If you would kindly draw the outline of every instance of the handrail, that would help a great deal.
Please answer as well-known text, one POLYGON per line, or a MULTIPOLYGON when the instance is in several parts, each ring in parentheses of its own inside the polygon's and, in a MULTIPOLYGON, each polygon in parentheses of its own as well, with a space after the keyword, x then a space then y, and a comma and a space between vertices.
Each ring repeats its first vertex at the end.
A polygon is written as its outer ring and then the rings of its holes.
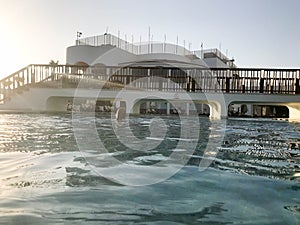
MULTIPOLYGON (((154 91, 177 91, 198 92, 248 93, 281 94, 300 94, 300 69, 268 68, 185 68, 163 67, 132 67, 96 66, 60 65, 53 66, 48 64, 31 64, 0 80, 0 103, 4 101, 15 94, 17 90, 22 91, 27 90, 21 87, 31 88, 37 85, 38 87, 47 86, 47 82, 61 82, 62 85, 56 85, 57 88, 72 84, 72 88, 76 88, 81 79, 89 78, 95 81, 107 82, 107 87, 118 88, 124 87, 134 89, 142 87, 147 90, 154 91), (182 88, 178 90, 178 85, 182 88), (150 78, 143 80, 145 77, 150 78), (165 79, 158 79, 160 77, 165 79), (174 83, 178 84, 177 87, 174 83)), ((92 86, 97 88, 97 82, 92 86)), ((90 85, 91 82, 86 84, 90 85)))

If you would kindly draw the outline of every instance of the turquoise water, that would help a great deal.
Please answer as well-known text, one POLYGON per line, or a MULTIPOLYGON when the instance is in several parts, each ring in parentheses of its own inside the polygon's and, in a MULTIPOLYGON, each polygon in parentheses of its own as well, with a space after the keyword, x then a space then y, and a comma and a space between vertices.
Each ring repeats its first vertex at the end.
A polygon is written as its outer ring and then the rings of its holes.
POLYGON ((160 117, 158 121, 149 116, 131 117, 128 122, 130 130, 126 129, 126 122, 116 123, 110 119, 110 115, 85 115, 75 119, 81 126, 75 128, 85 135, 74 135, 74 119, 71 114, 0 114, 0 224, 300 224, 300 149, 290 149, 289 142, 300 140, 300 123, 292 123, 263 120, 231 120, 213 123, 206 118, 200 118, 200 132, 189 133, 182 137, 182 127, 187 125, 193 129, 194 123, 188 119, 183 121, 178 117, 160 117), (174 168, 178 169, 175 174, 150 185, 142 185, 147 181, 174 168), (155 169, 154 174, 139 173, 128 169, 128 165, 132 168, 158 168, 159 175, 155 169), (170 158, 174 152, 186 159, 184 166, 170 158), (131 140, 142 141, 144 150, 134 150, 135 145, 131 140), (97 135, 102 145, 89 132, 91 125, 95 125, 97 135), (117 175, 104 169, 121 167, 117 175), (192 154, 186 149, 193 145, 196 138, 196 144, 192 154), (167 131, 165 135, 160 136, 159 130, 167 131), (208 167, 198 166, 205 161, 208 167), (140 185, 129 185, 137 180, 140 185), (119 165, 110 160, 117 158, 119 165), (154 143, 155 149, 147 148, 154 143), (151 123, 156 121, 154 129, 151 123), (181 140, 183 145, 178 147, 181 140))

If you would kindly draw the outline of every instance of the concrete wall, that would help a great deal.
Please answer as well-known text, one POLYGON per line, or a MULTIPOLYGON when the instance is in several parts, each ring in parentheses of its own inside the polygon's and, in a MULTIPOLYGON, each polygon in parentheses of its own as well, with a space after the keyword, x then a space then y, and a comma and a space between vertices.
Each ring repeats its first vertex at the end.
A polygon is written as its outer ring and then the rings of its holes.
POLYGON ((191 63, 192 61, 186 57, 179 55, 172 54, 166 53, 150 53, 152 54, 148 54, 138 55, 137 57, 137 61, 143 61, 160 60, 176 61, 180 62, 191 63))
POLYGON ((139 55, 136 55, 111 45, 104 45, 96 47, 92 46, 84 45, 80 45, 78 46, 72 46, 67 48, 67 58, 66 60, 67 64, 73 65, 79 62, 83 62, 89 65, 102 64, 109 66, 120 66, 129 64, 134 63, 149 61, 165 61, 177 63, 181 63, 182 65, 187 64, 188 67, 192 63, 204 67, 207 65, 200 59, 193 60, 188 57, 167 53, 155 53, 139 55))
POLYGON ((92 64, 93 65, 99 63, 101 63, 107 66, 118 66, 123 63, 131 62, 136 60, 137 56, 133 54, 118 48, 114 48, 110 50, 101 55, 98 56, 92 64))
POLYGON ((88 64, 89 65, 94 65, 99 63, 108 66, 118 66, 120 62, 121 63, 127 62, 130 61, 135 61, 137 56, 121 49, 115 47, 111 45, 104 45, 96 47, 92 46, 84 45, 81 45, 77 46, 72 46, 67 48, 67 58, 66 60, 67 64, 75 65, 78 62, 84 62, 88 64))
POLYGON ((228 67, 223 61, 218 58, 204 58, 203 60, 207 65, 208 67, 223 68, 228 68, 228 67))
POLYGON ((300 119, 300 103, 296 104, 295 103, 291 103, 286 105, 288 107, 289 111, 289 120, 292 121, 298 121, 299 123, 300 119))
POLYGON ((77 63, 78 62, 84 62, 90 65, 95 61, 95 59, 99 57, 99 55, 102 55, 113 48, 113 46, 105 46, 97 47, 85 45, 81 45, 79 46, 72 46, 67 48, 66 57, 66 63, 69 64, 73 65, 77 63))
POLYGON ((38 88, 32 88, 22 93, 17 94, 4 104, 0 105, 0 109, 5 110, 32 111, 66 111, 66 107, 69 101, 74 98, 82 98, 94 100, 98 99, 102 99, 114 101, 126 101, 127 109, 127 113, 138 113, 140 107, 137 103, 144 99, 164 99, 175 103, 186 103, 194 101, 197 103, 208 104, 210 108, 210 115, 212 119, 226 118, 228 114, 228 107, 231 103, 242 104, 280 105, 289 107, 290 113, 290 119, 300 121, 300 100, 299 95, 275 95, 253 94, 234 94, 212 93, 197 93, 175 92, 154 92, 127 90, 120 90, 116 91, 108 90, 102 90, 101 93, 95 89, 76 89, 38 88))

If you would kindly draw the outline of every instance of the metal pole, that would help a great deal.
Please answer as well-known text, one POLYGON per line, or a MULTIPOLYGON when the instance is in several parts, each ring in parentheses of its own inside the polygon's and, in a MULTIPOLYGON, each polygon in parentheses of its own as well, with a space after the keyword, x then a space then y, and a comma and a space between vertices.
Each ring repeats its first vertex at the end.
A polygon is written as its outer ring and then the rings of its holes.
POLYGON ((178 48, 178 37, 177 35, 176 43, 175 54, 177 54, 178 48))
POLYGON ((78 32, 77 30, 77 36, 76 45, 79 45, 79 38, 81 37, 82 33, 83 32, 78 32))
POLYGON ((166 46, 166 33, 164 36, 164 40, 163 51, 165 54, 166 46))
POLYGON ((133 49, 134 37, 132 34, 132 53, 134 53, 133 49))
POLYGON ((120 48, 120 31, 118 29, 118 48, 120 48))
POLYGON ((150 41, 151 33, 150 27, 149 25, 148 36, 148 53, 150 53, 150 43, 151 39, 150 41))
POLYGON ((139 50, 139 54, 141 54, 141 48, 142 38, 140 34, 140 41, 139 50))

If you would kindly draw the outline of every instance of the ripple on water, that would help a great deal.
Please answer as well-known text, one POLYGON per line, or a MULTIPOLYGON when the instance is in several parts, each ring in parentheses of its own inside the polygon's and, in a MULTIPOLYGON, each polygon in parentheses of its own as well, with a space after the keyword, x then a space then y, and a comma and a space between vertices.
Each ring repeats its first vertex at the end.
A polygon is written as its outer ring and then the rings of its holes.
MULTIPOLYGON (((226 128, 216 127, 206 118, 200 118, 201 127, 199 139, 195 152, 192 157, 185 148, 177 148, 177 144, 180 140, 187 144, 196 140, 180 137, 180 122, 178 117, 162 117, 168 130, 165 138, 154 137, 150 135, 151 116, 130 118, 130 129, 140 140, 163 141, 157 148, 147 151, 132 150, 118 140, 109 117, 98 117, 94 120, 99 137, 106 147, 106 151, 99 151, 96 140, 82 139, 91 147, 85 152, 80 152, 76 144, 70 115, 4 114, 0 118, 0 223, 7 224, 87 223, 120 224, 237 224, 242 222, 246 224, 298 224, 300 220, 299 208, 300 152, 297 148, 291 149, 288 142, 300 140, 300 124, 271 121, 228 120, 226 128), (126 186, 98 174, 95 169, 97 166, 105 168, 119 166, 107 161, 108 158, 113 156, 121 162, 130 165, 146 167, 167 159, 173 152, 191 157, 187 165, 174 176, 164 182, 139 188, 126 186), (211 150, 217 152, 216 158, 207 170, 200 172, 198 168, 200 162, 208 157, 204 155, 209 137, 218 140, 219 135, 210 135, 214 132, 226 131, 222 146, 211 150), (98 160, 94 167, 88 164, 88 158, 98 160)), ((82 118, 84 124, 91 125, 93 117, 82 118)), ((161 170, 168 169, 166 165, 161 170)))

